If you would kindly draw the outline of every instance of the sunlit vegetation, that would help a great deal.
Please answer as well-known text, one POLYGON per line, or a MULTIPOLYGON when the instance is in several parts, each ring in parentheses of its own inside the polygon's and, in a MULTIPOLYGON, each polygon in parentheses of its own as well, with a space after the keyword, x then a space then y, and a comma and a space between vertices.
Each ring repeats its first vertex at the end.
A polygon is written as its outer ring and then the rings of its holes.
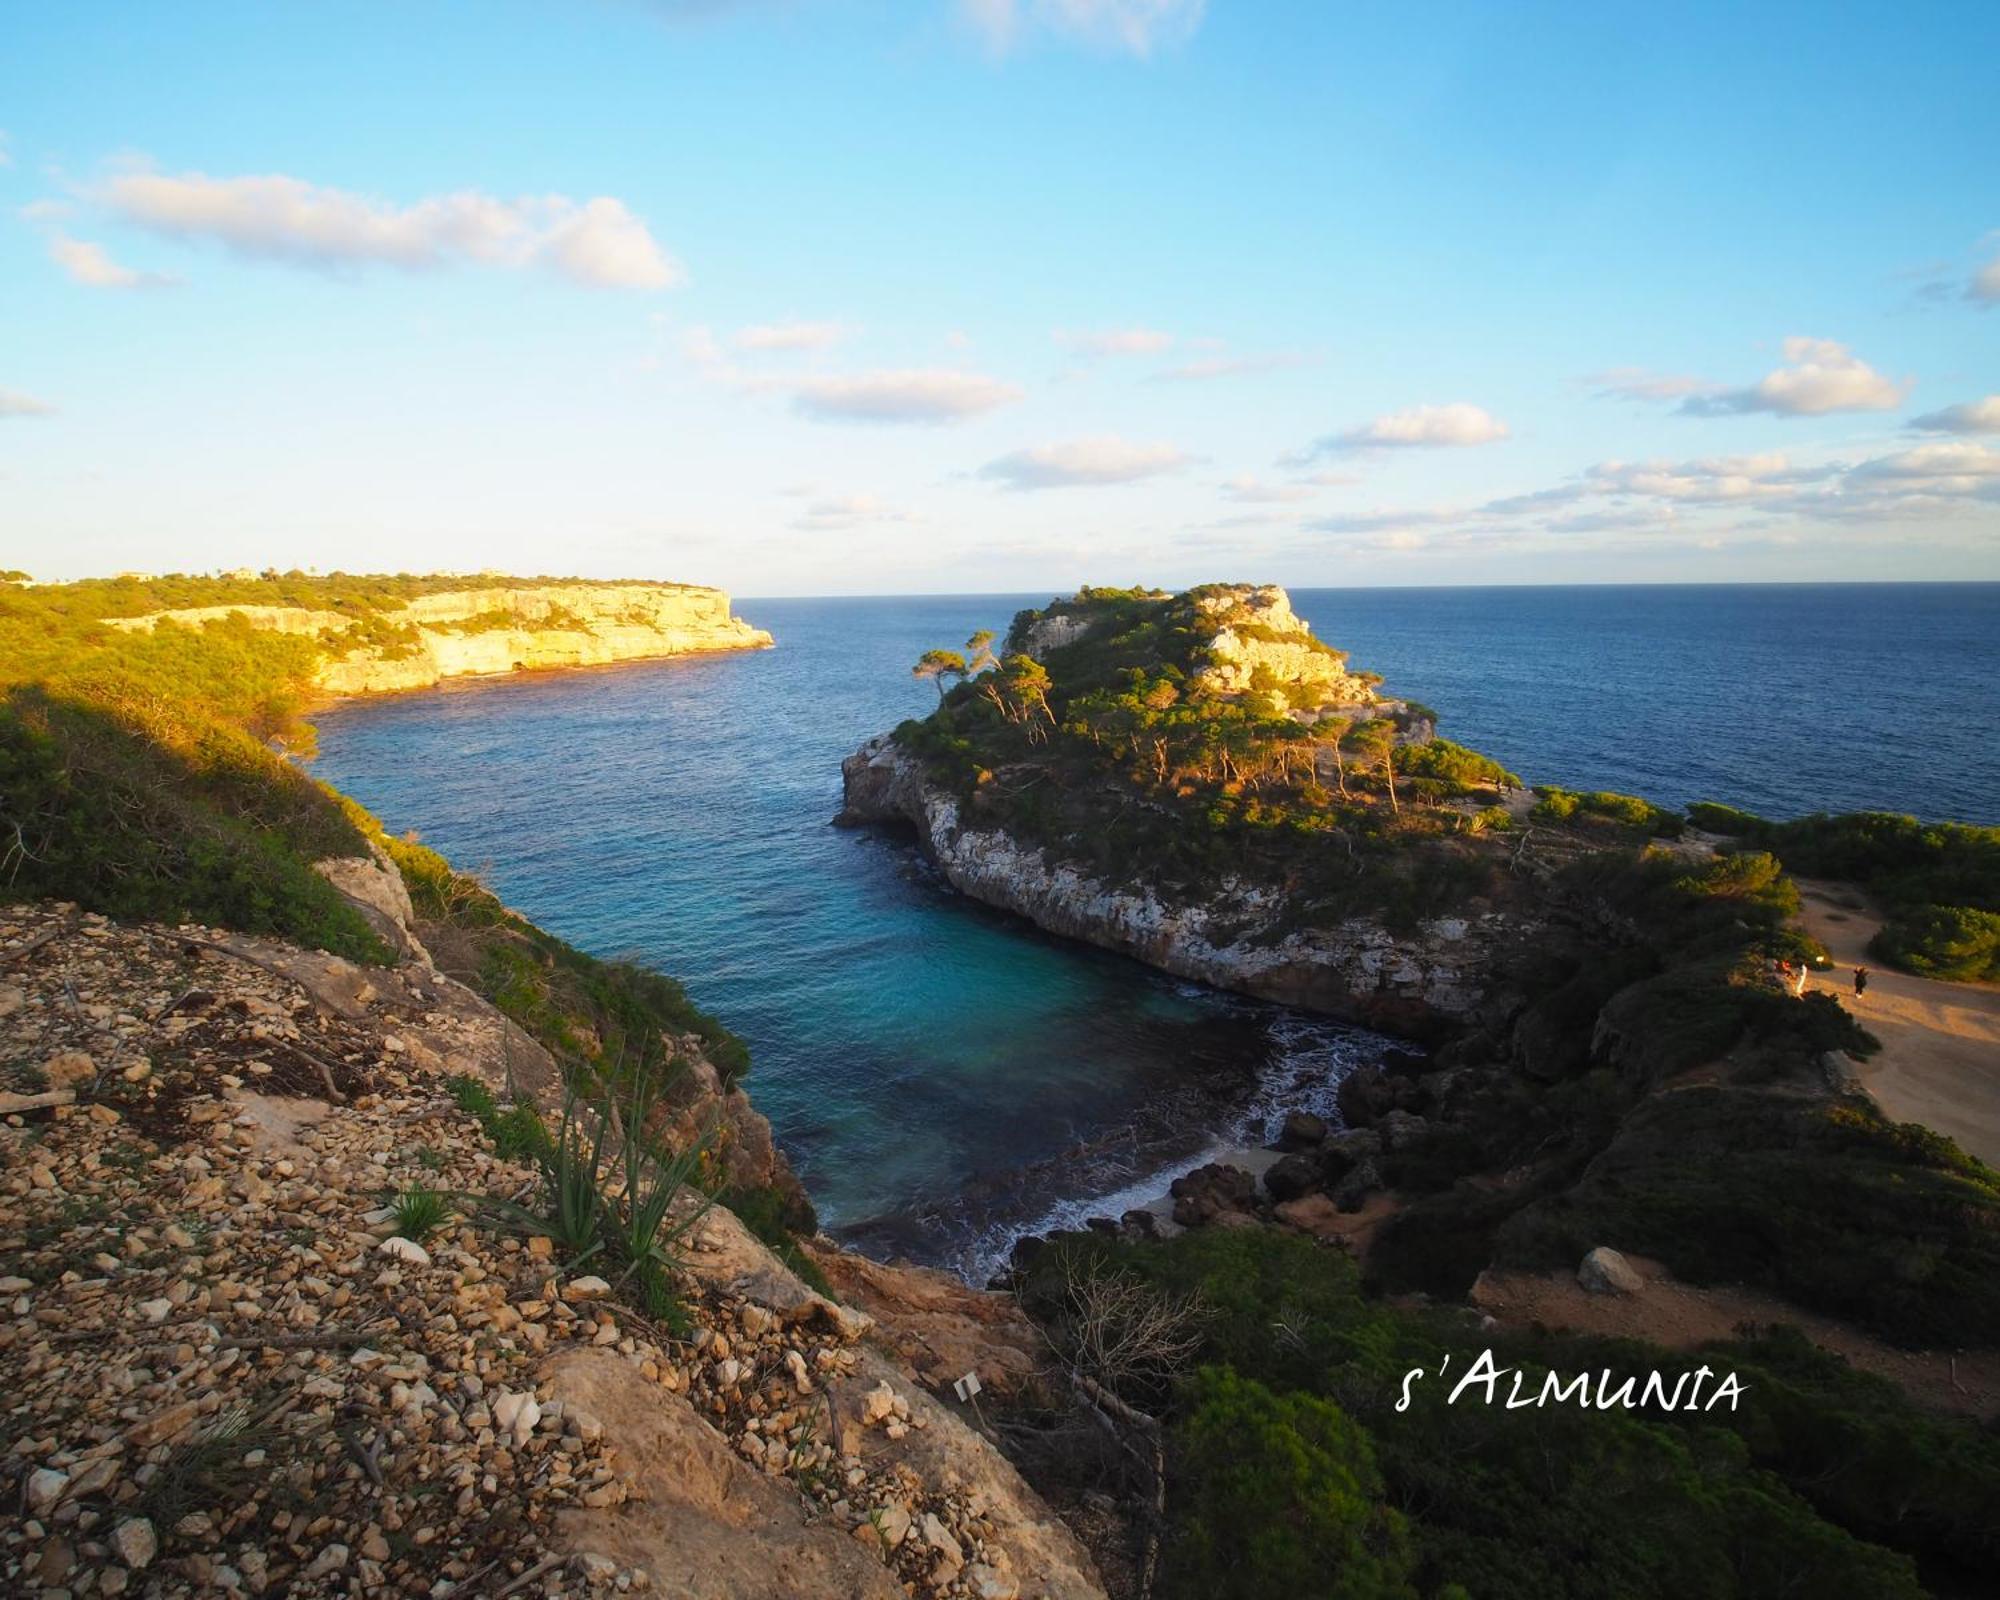
POLYGON ((1364 908, 1407 919, 1501 888, 1499 859, 1481 837, 1504 830, 1508 815, 1494 805, 1520 781, 1500 764, 1462 746, 1431 738, 1436 716, 1425 707, 1376 697, 1374 676, 1346 671, 1344 654, 1309 635, 1269 628, 1236 589, 1210 585, 1175 596, 1143 589, 1092 589, 1017 616, 1003 644, 978 634, 964 651, 931 650, 912 669, 939 686, 940 707, 930 718, 901 725, 896 737, 965 800, 969 824, 995 826, 1054 849, 1106 877, 1196 888, 1230 875, 1284 882, 1300 922, 1334 921, 1364 908), (1216 636, 1225 629, 1241 640, 1278 641, 1330 666, 1323 680, 1284 677, 1259 664, 1244 688, 1218 686, 1216 636), (1029 651, 1036 637, 1060 641, 1029 651))
POLYGON ((1884 962, 1924 976, 1952 980, 2000 981, 2000 828, 1953 823, 1924 823, 1911 816, 1877 812, 1812 816, 1777 823, 1725 806, 1705 803, 1689 809, 1694 824, 1727 837, 1743 848, 1769 850, 1798 875, 1836 879, 1861 886, 1881 904, 1885 923, 1870 949, 1884 962))

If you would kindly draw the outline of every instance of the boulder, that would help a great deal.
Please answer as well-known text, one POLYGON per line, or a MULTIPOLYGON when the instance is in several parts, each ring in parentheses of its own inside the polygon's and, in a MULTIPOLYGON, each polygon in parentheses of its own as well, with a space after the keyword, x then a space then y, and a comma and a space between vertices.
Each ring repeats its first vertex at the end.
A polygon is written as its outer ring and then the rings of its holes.
POLYGON ((1338 1209, 1345 1212, 1360 1211, 1370 1194, 1383 1186, 1382 1175, 1373 1160, 1363 1160, 1353 1167, 1330 1192, 1338 1209))
POLYGON ((1579 1283, 1588 1293, 1635 1295, 1645 1290, 1645 1280, 1623 1255, 1612 1248, 1599 1246, 1588 1253, 1579 1267, 1577 1275, 1579 1283))
POLYGON ((1175 1180, 1169 1189, 1174 1201, 1173 1220, 1182 1227, 1195 1227, 1210 1223, 1225 1214, 1247 1214, 1255 1209, 1257 1188, 1255 1178, 1245 1169, 1218 1163, 1209 1163, 1175 1180))
POLYGON ((1294 1154, 1283 1157, 1264 1172, 1263 1185, 1276 1202, 1294 1200, 1319 1188, 1322 1182, 1320 1164, 1313 1155, 1294 1154))
POLYGON ((1357 1165, 1374 1160, 1384 1150, 1381 1134, 1371 1128, 1335 1134, 1317 1152, 1323 1182, 1330 1187, 1338 1185, 1357 1165))
POLYGON ((1324 1119, 1310 1112, 1296 1110, 1287 1114, 1278 1141, 1278 1149, 1288 1152, 1298 1152, 1316 1148, 1327 1139, 1329 1131, 1328 1125, 1324 1119))
POLYGON ((1429 1124, 1424 1118, 1400 1109, 1387 1112, 1378 1121, 1375 1131, 1380 1135, 1383 1149, 1390 1153, 1408 1149, 1422 1140, 1429 1132, 1429 1124))

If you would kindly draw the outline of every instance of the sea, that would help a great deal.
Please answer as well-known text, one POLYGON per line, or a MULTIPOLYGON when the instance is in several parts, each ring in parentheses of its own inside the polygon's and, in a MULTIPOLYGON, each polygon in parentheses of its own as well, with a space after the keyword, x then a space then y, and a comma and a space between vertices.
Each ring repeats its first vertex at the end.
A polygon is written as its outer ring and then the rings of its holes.
MULTIPOLYGON (((910 663, 1052 597, 1033 595, 737 600, 736 611, 777 638, 767 651, 448 683, 430 691, 340 704, 319 716, 318 774, 486 879, 508 903, 579 947, 668 971, 751 1045, 750 1090, 834 1235, 865 1251, 943 1266, 983 1283, 1020 1234, 1116 1215, 1220 1149, 1267 1140, 1288 1109, 1330 1111, 1341 1077, 1394 1045, 1377 1034, 1176 981, 1126 960, 1051 937, 954 894, 904 841, 829 825, 840 804, 840 761, 867 738, 936 703, 910 663)), ((1359 667, 1439 711, 1441 733, 1498 758, 1529 781, 1640 794, 1667 804, 1713 799, 1774 817, 1865 808, 2000 825, 2000 584, 1293 590, 1294 608, 1359 667)))

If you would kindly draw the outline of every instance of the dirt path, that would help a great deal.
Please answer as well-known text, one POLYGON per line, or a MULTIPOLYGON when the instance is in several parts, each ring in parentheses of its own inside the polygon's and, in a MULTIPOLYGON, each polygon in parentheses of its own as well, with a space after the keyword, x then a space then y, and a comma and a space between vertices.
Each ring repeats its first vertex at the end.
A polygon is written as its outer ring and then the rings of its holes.
POLYGON ((1919 1405, 1987 1420, 2000 1413, 2000 1352, 1916 1352, 1897 1349, 1847 1326, 1746 1287, 1700 1287, 1681 1282, 1657 1261, 1629 1254, 1625 1259, 1647 1280, 1644 1292, 1634 1295, 1600 1295, 1583 1291, 1574 1272, 1530 1273, 1487 1270, 1473 1287, 1471 1303, 1510 1327, 1535 1326, 1636 1339, 1678 1350, 1733 1336, 1741 1325, 1790 1324, 1815 1344, 1845 1358, 1853 1367, 1894 1381, 1919 1405))
POLYGON ((2000 1166, 2000 985, 1942 982, 1893 971, 1871 960, 1866 948, 1882 920, 1851 886, 1802 879, 1803 924, 1832 953, 1834 969, 1812 974, 1812 988, 1833 988, 1849 1011, 1882 1042, 1882 1051, 1859 1068, 1858 1079, 1886 1114, 1899 1121, 1916 1122, 1946 1135, 1990 1165, 2000 1166), (1869 967, 1868 992, 1856 998, 1851 982, 1855 966, 1869 967))

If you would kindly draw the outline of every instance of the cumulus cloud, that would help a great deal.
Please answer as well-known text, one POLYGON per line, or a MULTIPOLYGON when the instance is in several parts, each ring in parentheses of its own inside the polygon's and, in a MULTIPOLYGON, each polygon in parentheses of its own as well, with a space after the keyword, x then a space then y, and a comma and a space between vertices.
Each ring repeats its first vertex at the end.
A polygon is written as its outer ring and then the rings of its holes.
POLYGON ((132 269, 115 262, 103 247, 93 242, 78 240, 58 232, 50 236, 49 255, 73 281, 93 287, 115 289, 132 289, 171 286, 181 281, 174 277, 132 269))
POLYGON ((1835 341, 1794 336, 1783 341, 1784 364, 1750 387, 1687 397, 1678 409, 1695 417, 1767 412, 1782 416, 1814 416, 1837 412, 1890 410, 1902 404, 1911 386, 1908 380, 1899 383, 1884 376, 1835 341))
POLYGON ((1981 480, 2000 478, 2000 452, 1972 440, 1929 443, 1884 457, 1873 459, 1854 468, 1851 476, 1867 480, 1895 480, 1965 488, 1981 480))
POLYGON ((962 421, 1021 399, 1021 389, 979 373, 941 369, 878 372, 808 380, 797 388, 793 406, 802 414, 819 420, 907 424, 938 424, 962 421))
POLYGON ((957 0, 960 15, 997 55, 1012 50, 1031 34, 1044 33, 1143 58, 1162 47, 1184 42, 1197 29, 1204 15, 1206 0, 957 0))
POLYGON ((0 389, 0 418, 21 417, 42 417, 55 414, 55 407, 18 391, 0 389))
POLYGON ((1797 468, 1781 452, 1758 455, 1676 462, 1653 460, 1642 462, 1605 461, 1588 469, 1582 490, 1609 495, 1634 494, 1672 502, 1719 503, 1773 498, 1824 474, 1827 469, 1797 468))
POLYGON ((1000 483, 1013 491, 1125 484, 1175 471, 1187 464, 1190 458, 1172 445, 1129 442, 1115 437, 1096 437, 1045 445, 1018 451, 992 461, 980 470, 980 476, 1000 483))
POLYGON ((1312 455, 1379 448, 1419 448, 1468 447, 1502 440, 1510 436, 1508 427, 1480 406, 1461 402, 1441 405, 1423 405, 1380 416, 1368 423, 1319 440, 1308 453, 1312 455))
POLYGON ((2000 395, 1991 395, 1976 401, 1955 405, 1913 418, 1908 426, 1918 431, 1964 434, 2000 433, 2000 395))
POLYGON ((846 335, 847 329, 839 323, 790 321, 778 323, 747 326, 737 331, 733 341, 738 348, 749 351, 790 351, 824 349, 837 343, 846 335))
POLYGON ((1598 398, 1617 400, 1655 401, 1678 400, 1715 393, 1722 387, 1690 375, 1659 373, 1636 367, 1616 367, 1587 376, 1583 382, 1593 387, 1598 398))
POLYGON ((1157 354, 1172 346, 1175 338, 1171 333, 1144 327, 1094 331, 1059 331, 1055 336, 1058 342, 1079 355, 1095 358, 1157 354))
POLYGON ((330 270, 378 265, 421 271, 464 263, 512 267, 535 266, 587 287, 663 290, 685 280, 683 269, 660 246, 641 219, 615 198, 599 196, 580 202, 558 194, 505 201, 472 191, 427 198, 404 206, 282 175, 215 178, 199 173, 130 172, 111 178, 94 193, 119 218, 171 238, 219 244, 245 258, 330 270))

